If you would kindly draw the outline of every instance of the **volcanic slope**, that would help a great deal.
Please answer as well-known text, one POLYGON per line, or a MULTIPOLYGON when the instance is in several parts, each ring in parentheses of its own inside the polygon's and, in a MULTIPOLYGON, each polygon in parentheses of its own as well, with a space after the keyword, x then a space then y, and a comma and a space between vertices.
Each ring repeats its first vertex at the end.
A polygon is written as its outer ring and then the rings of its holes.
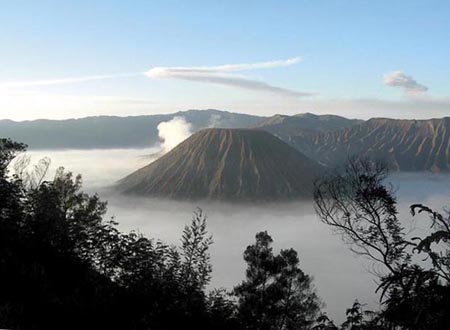
POLYGON ((336 131, 301 137, 293 141, 292 145, 305 154, 315 160, 331 167, 344 163, 350 157, 378 159, 386 162, 391 169, 403 171, 422 171, 445 172, 450 171, 450 116, 440 119, 418 120, 400 120, 380 118, 371 119, 359 125, 336 131))
POLYGON ((262 200, 276 200, 311 197, 313 189, 313 180, 325 171, 318 163, 308 158, 278 138, 263 130, 251 129, 205 129, 194 134, 165 155, 152 163, 140 169, 119 181, 117 187, 122 193, 146 196, 179 199, 203 199, 255 201, 262 200))

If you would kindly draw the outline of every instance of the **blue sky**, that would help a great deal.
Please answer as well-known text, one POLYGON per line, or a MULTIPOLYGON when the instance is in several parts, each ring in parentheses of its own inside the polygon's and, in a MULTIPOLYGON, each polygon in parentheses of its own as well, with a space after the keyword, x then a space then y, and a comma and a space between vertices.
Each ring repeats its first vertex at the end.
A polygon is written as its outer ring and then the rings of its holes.
POLYGON ((450 19, 450 1, 192 1, 24 1, 1 1, 0 19, 0 118, 24 119, 43 118, 63 118, 105 114, 124 115, 161 113, 192 108, 215 108, 264 115, 279 113, 291 114, 308 111, 364 118, 376 116, 428 118, 450 115, 450 19), (303 59, 291 65, 272 65, 229 72, 227 68, 217 74, 216 67, 231 64, 285 61, 297 57, 303 59), (142 74, 155 67, 164 67, 164 74, 146 76, 142 74), (305 96, 292 95, 269 89, 273 87, 309 94, 305 96), (191 68, 208 70, 202 77, 194 76, 191 68), (263 89, 254 88, 256 82, 270 86, 263 89), (185 71, 180 75, 171 69, 181 67, 185 71), (388 82, 384 76, 394 72, 388 82), (79 78, 94 76, 98 78, 85 80, 79 78), (116 74, 132 74, 128 76, 113 76, 116 74), (420 90, 413 86, 426 86, 420 90))

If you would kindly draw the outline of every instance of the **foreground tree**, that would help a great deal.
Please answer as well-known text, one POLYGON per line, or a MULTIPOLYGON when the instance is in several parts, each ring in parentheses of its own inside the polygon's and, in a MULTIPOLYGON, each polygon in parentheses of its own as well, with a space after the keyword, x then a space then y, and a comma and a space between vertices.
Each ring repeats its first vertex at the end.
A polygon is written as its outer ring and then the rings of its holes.
POLYGON ((326 314, 327 313, 323 313, 316 319, 314 327, 313 326, 312 330, 339 330, 339 329, 334 323, 326 314))
POLYGON ((205 288, 209 281, 211 269, 208 249, 212 241, 206 230, 206 220, 200 209, 196 212, 190 225, 185 227, 181 246, 170 246, 135 233, 122 233, 117 230, 115 221, 105 220, 106 204, 96 195, 89 195, 83 192, 81 178, 59 169, 52 181, 44 181, 48 161, 41 162, 36 172, 27 173, 24 168, 25 161, 13 168, 11 163, 15 156, 25 150, 25 146, 7 139, 0 139, 0 328, 27 329, 175 329, 182 327, 194 327, 198 329, 220 328, 229 315, 228 306, 216 303, 205 294, 205 288), (10 173, 11 168, 20 170, 16 173, 10 173))
POLYGON ((271 330, 278 329, 309 329, 316 317, 319 310, 320 303, 312 287, 312 279, 299 268, 299 261, 296 251, 292 249, 282 250, 278 255, 274 254, 271 245, 272 239, 267 232, 261 232, 256 235, 256 243, 247 247, 244 253, 244 259, 247 263, 246 280, 236 287, 234 291, 239 300, 238 305, 239 320, 245 329, 271 330))
POLYGON ((411 209, 413 216, 418 212, 428 212, 432 218, 431 234, 427 237, 408 239, 398 217, 393 189, 386 183, 387 171, 383 164, 366 160, 349 162, 345 169, 321 180, 316 184, 315 199, 316 210, 322 221, 333 228, 339 234, 355 253, 365 256, 383 267, 375 272, 379 279, 378 291, 384 306, 377 324, 387 329, 398 327, 402 329, 441 330, 447 329, 450 321, 450 289, 449 284, 450 274, 449 217, 441 215, 422 205, 412 205, 411 209), (412 261, 414 254, 427 254, 433 263, 416 263, 412 261))

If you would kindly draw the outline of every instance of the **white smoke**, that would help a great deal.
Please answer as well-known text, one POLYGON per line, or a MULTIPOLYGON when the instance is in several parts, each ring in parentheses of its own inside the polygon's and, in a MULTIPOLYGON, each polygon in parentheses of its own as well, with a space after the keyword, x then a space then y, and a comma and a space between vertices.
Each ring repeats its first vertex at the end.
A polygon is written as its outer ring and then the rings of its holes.
POLYGON ((212 114, 210 117, 208 124, 208 128, 216 128, 221 126, 222 116, 219 114, 212 114))
POLYGON ((186 121, 184 117, 177 116, 168 121, 159 123, 157 127, 160 140, 160 154, 165 154, 187 138, 192 134, 192 125, 186 121))

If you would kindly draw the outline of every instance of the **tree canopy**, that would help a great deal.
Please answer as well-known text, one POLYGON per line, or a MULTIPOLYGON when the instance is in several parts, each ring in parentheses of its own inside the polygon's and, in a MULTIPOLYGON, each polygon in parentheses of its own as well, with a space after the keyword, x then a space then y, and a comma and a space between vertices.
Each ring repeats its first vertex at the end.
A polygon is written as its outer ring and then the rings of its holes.
POLYGON ((316 183, 315 200, 316 210, 321 220, 339 234, 355 253, 367 257, 375 263, 383 266, 384 269, 376 274, 380 280, 378 290, 384 308, 370 324, 371 329, 381 329, 442 330, 447 329, 450 322, 450 218, 448 211, 444 215, 420 204, 411 205, 411 212, 413 216, 419 213, 428 213, 431 218, 431 233, 423 237, 409 238, 402 227, 396 207, 397 203, 393 189, 386 181, 387 173, 386 167, 381 163, 368 160, 351 160, 344 169, 320 180, 316 183), (419 262, 427 258, 432 262, 419 262))
POLYGON ((244 259, 247 264, 246 279, 239 285, 235 287, 234 291, 239 300, 238 309, 239 317, 245 329, 274 330, 309 329, 314 322, 320 307, 320 303, 312 286, 312 279, 299 268, 299 259, 296 251, 292 249, 281 250, 279 254, 275 255, 271 246, 272 238, 267 232, 261 232, 256 235, 256 243, 248 246, 244 253, 244 259))

